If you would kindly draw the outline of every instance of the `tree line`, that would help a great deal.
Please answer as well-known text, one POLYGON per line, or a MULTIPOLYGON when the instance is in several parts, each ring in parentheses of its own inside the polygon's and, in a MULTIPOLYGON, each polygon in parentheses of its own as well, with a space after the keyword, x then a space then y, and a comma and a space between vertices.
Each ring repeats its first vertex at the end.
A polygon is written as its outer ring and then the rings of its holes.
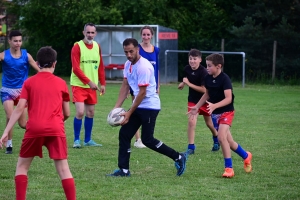
MULTIPOLYGON (((62 0, 14 0, 7 5, 8 16, 16 16, 17 20, 13 28, 22 30, 28 39, 25 46, 33 56, 39 47, 49 45, 58 51, 58 65, 55 74, 68 76, 71 70, 70 51, 74 43, 82 38, 82 29, 84 24, 88 22, 104 25, 156 24, 177 30, 179 35, 179 50, 187 50, 194 48, 205 51, 221 51, 221 40, 224 39, 224 51, 246 52, 246 79, 252 81, 270 81, 272 73, 273 49, 274 40, 277 44, 276 61, 276 79, 285 82, 297 81, 300 75, 300 5, 299 0, 218 0, 191 0, 187 1, 177 0, 62 0)), ((241 80, 241 57, 225 55, 225 72, 229 74, 233 80, 241 80)), ((179 55, 179 71, 188 62, 187 55, 179 55)))

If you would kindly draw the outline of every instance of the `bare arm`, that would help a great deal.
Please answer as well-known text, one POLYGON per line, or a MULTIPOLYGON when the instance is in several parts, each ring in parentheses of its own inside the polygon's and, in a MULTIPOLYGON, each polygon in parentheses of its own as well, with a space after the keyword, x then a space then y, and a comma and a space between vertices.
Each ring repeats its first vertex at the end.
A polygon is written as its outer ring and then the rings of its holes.
POLYGON ((205 92, 201 98, 195 106, 196 108, 197 106, 197 111, 209 98, 208 92, 205 92))
POLYGON ((1 52, 0 55, 0 61, 4 60, 4 52, 1 52))
POLYGON ((207 101, 208 105, 209 103, 208 108, 209 114, 211 114, 214 110, 218 108, 223 107, 231 103, 232 99, 232 90, 230 89, 226 89, 228 90, 224 90, 224 92, 225 98, 221 101, 217 103, 213 104, 207 101))
POLYGON ((182 90, 183 89, 185 84, 183 83, 185 82, 181 82, 178 86, 178 89, 182 90))
POLYGON ((40 71, 40 69, 32 57, 29 53, 27 53, 28 57, 28 61, 31 66, 38 72, 40 71))
POLYGON ((4 140, 5 142, 6 140, 9 132, 13 127, 16 122, 17 122, 24 110, 26 106, 27 102, 27 100, 25 99, 20 99, 18 104, 16 108, 14 109, 9 121, 6 127, 0 140, 0 147, 2 148, 4 140))
POLYGON ((206 91, 206 88, 203 86, 198 86, 191 83, 189 81, 187 78, 183 78, 183 82, 191 88, 198 92, 203 93, 207 92, 206 91))
POLYGON ((119 115, 123 115, 124 116, 124 120, 121 123, 121 125, 123 125, 127 123, 128 122, 131 115, 136 109, 140 104, 146 95, 146 92, 147 86, 143 86, 139 87, 139 92, 137 96, 136 95, 133 103, 129 111, 126 112, 119 115))
POLYGON ((70 109, 69 102, 64 101, 62 106, 63 110, 64 120, 65 121, 69 118, 70 114, 70 109))

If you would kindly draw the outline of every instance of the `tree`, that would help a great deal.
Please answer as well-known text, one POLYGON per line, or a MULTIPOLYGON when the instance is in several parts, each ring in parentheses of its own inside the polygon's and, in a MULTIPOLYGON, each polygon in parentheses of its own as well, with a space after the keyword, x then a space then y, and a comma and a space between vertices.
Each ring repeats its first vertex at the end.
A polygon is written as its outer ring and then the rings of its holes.
POLYGON ((86 0, 84 1, 78 0, 13 0, 9 11, 19 17, 19 21, 14 28, 21 29, 28 38, 28 44, 31 46, 25 47, 34 53, 42 46, 51 46, 58 51, 58 66, 55 72, 57 74, 69 75, 71 70, 70 66, 70 51, 74 43, 75 42, 83 38, 82 32, 84 24, 88 22, 100 23, 100 14, 96 14, 101 12, 101 2, 94 0, 86 0))
POLYGON ((234 18, 236 21, 236 25, 231 28, 230 32, 239 39, 235 40, 232 45, 240 49, 246 49, 248 73, 253 80, 260 76, 264 76, 268 78, 271 76, 272 63, 273 41, 277 41, 278 46, 277 59, 277 67, 276 71, 278 79, 287 79, 299 77, 299 64, 300 28, 299 20, 300 22, 300 4, 298 0, 287 1, 281 0, 266 0, 262 1, 258 0, 254 3, 243 7, 239 6, 235 6, 235 11, 234 18))

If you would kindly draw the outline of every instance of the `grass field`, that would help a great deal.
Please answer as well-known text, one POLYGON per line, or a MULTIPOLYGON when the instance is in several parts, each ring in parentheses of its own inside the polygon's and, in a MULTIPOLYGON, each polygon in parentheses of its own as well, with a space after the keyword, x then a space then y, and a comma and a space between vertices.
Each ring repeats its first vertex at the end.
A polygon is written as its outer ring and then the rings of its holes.
MULTIPOLYGON (((212 141, 210 131, 205 127, 203 119, 199 118, 196 133, 196 153, 189 157, 185 173, 180 177, 175 176, 176 171, 172 160, 148 149, 140 149, 132 148, 131 161, 130 165, 131 177, 125 178, 106 177, 105 175, 117 168, 118 140, 118 127, 110 127, 106 122, 106 116, 114 105, 119 91, 120 84, 107 84, 107 93, 99 98, 94 121, 93 138, 96 142, 102 143, 104 147, 88 147, 80 149, 71 148, 73 141, 73 130, 72 126, 75 109, 71 104, 71 117, 66 123, 69 152, 69 164, 76 182, 77 199, 82 200, 115 199, 125 200, 136 199, 146 200, 161 199, 226 199, 230 200, 239 199, 288 199, 300 199, 300 140, 299 131, 300 105, 300 87, 260 85, 248 85, 243 89, 240 83, 235 83, 234 87, 236 115, 231 129, 234 139, 253 154, 253 170, 252 174, 246 174, 243 169, 243 162, 236 154, 232 153, 235 176, 232 180, 221 178, 223 171, 223 159, 221 151, 215 153, 211 152, 212 141)), ((157 119, 155 137, 179 151, 184 151, 187 146, 187 138, 186 134, 187 124, 186 110, 188 88, 181 91, 177 89, 177 84, 161 85, 161 95, 162 109, 157 119)), ((64 199, 64 195, 59 178, 55 170, 53 162, 48 157, 47 151, 44 151, 44 159, 35 158, 29 171, 29 179, 27 199, 31 200, 40 199, 55 200, 64 199)), ((23 130, 16 125, 14 131, 14 154, 10 155, 4 154, 4 150, 0 150, 0 200, 6 200, 15 199, 14 182, 14 175, 19 149, 23 135, 23 130)), ((5 119, 3 109, 0 113, 0 133, 4 131, 5 119)), ((130 100, 126 100, 123 107, 128 110, 130 104, 130 100)))

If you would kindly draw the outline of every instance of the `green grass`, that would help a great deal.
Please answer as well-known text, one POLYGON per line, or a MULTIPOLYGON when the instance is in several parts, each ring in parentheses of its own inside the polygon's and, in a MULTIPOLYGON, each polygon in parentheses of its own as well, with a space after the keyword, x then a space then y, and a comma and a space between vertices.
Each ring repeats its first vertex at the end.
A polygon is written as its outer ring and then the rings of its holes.
MULTIPOLYGON (((101 142, 104 147, 91 147, 80 149, 72 149, 73 133, 72 124, 75 111, 74 105, 71 105, 71 118, 66 122, 66 126, 69 150, 69 164, 76 182, 77 198, 81 200, 116 199, 124 200, 137 199, 149 200, 156 199, 226 199, 230 200, 239 199, 300 199, 300 150, 299 124, 300 112, 300 86, 248 85, 243 89, 240 83, 235 83, 234 88, 236 113, 231 131, 235 140, 245 148, 253 153, 253 170, 252 174, 246 174, 243 169, 243 161, 234 153, 232 154, 235 177, 231 179, 220 178, 223 172, 223 159, 221 151, 214 153, 210 151, 212 144, 210 131, 206 128, 203 120, 199 118, 196 133, 196 154, 189 157, 186 171, 181 177, 177 177, 174 163, 171 159, 147 149, 140 149, 132 148, 130 167, 131 178, 122 178, 106 177, 105 175, 117 168, 118 142, 118 133, 119 127, 110 127, 106 122, 106 116, 114 105, 119 91, 120 84, 107 84, 107 94, 100 97, 96 109, 93 133, 93 139, 97 142, 101 142)), ((177 90, 177 84, 161 85, 161 97, 162 109, 158 117, 154 136, 178 151, 185 151, 187 144, 186 130, 187 126, 187 87, 183 91, 177 90)), ((35 158, 29 171, 29 181, 27 195, 27 199, 64 199, 64 195, 59 178, 51 161, 45 149, 43 159, 35 158)), ((14 155, 5 155, 2 149, 0 153, 0 200, 14 199, 15 195, 14 186, 14 174, 18 153, 23 135, 23 130, 16 125, 14 131, 14 155)), ((5 119, 4 110, 0 114, 0 131, 4 131, 5 119)), ((128 109, 130 105, 130 100, 126 100, 123 107, 128 109)))

